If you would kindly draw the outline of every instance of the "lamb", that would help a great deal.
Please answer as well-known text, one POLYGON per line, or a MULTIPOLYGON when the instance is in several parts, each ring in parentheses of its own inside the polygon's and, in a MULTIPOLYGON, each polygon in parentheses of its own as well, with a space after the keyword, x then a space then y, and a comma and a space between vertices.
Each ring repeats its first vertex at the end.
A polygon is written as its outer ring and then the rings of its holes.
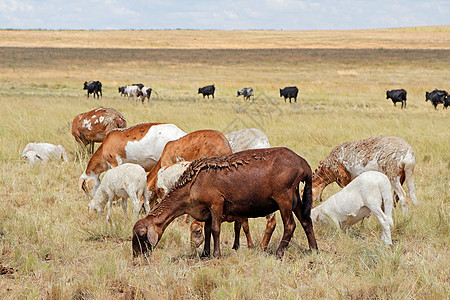
POLYGON ((192 162, 182 161, 175 164, 161 168, 158 172, 156 183, 156 194, 158 199, 162 199, 172 188, 183 173, 192 162))
POLYGON ((22 157, 26 159, 31 163, 34 163, 39 161, 43 163, 47 163, 51 159, 62 159, 66 162, 68 162, 66 152, 64 147, 60 145, 55 145, 48 143, 28 143, 22 153, 22 157))
POLYGON ((386 244, 391 245, 392 243, 391 239, 390 226, 393 226, 392 212, 393 204, 393 199, 390 182, 387 176, 377 171, 367 171, 358 176, 340 191, 332 196, 322 204, 316 207, 311 210, 311 217, 314 224, 320 221, 326 223, 330 218, 338 228, 344 229, 349 227, 358 222, 372 213, 377 217, 382 227, 382 233, 381 238, 386 244), (384 206, 384 213, 382 209, 384 206))
POLYGON ((143 167, 136 164, 129 163, 125 163, 107 171, 104 176, 103 179, 92 200, 89 204, 89 212, 93 212, 95 210, 102 215, 105 204, 108 204, 106 220, 110 220, 112 201, 116 198, 122 198, 122 207, 126 218, 127 204, 127 199, 130 198, 133 204, 133 220, 137 219, 141 205, 140 200, 143 195, 144 202, 143 203, 147 214, 150 210, 149 202, 150 194, 147 188, 146 179, 146 173, 143 167))

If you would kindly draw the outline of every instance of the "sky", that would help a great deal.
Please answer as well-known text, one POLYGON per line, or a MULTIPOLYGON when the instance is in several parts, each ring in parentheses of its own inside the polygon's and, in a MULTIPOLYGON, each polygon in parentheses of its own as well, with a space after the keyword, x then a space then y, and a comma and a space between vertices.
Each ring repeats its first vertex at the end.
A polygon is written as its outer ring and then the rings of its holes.
POLYGON ((196 1, 178 0, 26 0, 0 0, 0 29, 48 29, 53 30, 66 29, 97 30, 142 29, 203 29, 236 30, 261 29, 268 30, 337 30, 408 27, 439 25, 450 25, 450 0, 336 0, 247 0, 200 0, 196 1))

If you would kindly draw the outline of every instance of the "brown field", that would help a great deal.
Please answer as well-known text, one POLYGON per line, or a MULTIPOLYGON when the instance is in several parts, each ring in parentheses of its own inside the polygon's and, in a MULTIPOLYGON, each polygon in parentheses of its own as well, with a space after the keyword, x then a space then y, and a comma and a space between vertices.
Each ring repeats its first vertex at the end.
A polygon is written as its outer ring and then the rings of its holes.
MULTIPOLYGON (((0 30, 0 110, 2 117, 0 134, 0 298, 5 299, 142 299, 242 299, 305 298, 396 299, 429 298, 448 299, 450 292, 449 244, 450 154, 449 112, 440 105, 436 111, 425 99, 425 92, 436 88, 450 90, 450 26, 435 27, 344 31, 28 31, 0 30), (281 219, 266 253, 245 247, 245 237, 241 237, 241 249, 232 251, 233 224, 222 224, 222 258, 202 260, 190 251, 188 227, 176 221, 168 227, 160 242, 148 260, 132 260, 130 239, 133 222, 124 219, 120 206, 114 207, 110 224, 101 216, 87 214, 87 200, 76 184, 89 158, 71 135, 68 125, 75 115, 101 106, 117 108, 126 117, 129 125, 152 121, 173 123, 188 132, 200 129, 216 129, 226 133, 247 127, 256 127, 265 132, 273 146, 287 146, 305 158, 313 169, 337 144, 376 135, 395 135, 403 138, 413 146, 416 157, 415 186, 420 205, 414 208, 408 199, 410 213, 403 215, 399 206, 394 211, 393 248, 386 247, 380 242, 381 227, 373 217, 344 232, 321 225, 315 227, 320 254, 312 254, 307 251, 307 241, 299 224, 283 261, 276 260, 274 253, 282 236, 281 219), (46 165, 29 165, 19 158, 27 142, 47 142, 64 145, 69 155, 69 163, 50 162, 46 165), (139 82, 149 84, 159 93, 147 104, 134 103, 117 94, 117 86, 139 82), (384 97, 387 89, 404 88, 408 91, 407 108, 402 110, 384 97), (85 80, 100 80, 104 86, 103 99, 87 99, 82 87, 85 80), (298 103, 284 103, 277 90, 287 85, 298 85, 300 92, 298 103), (197 94, 197 87, 213 83, 217 86, 216 99, 207 101, 197 94), (255 101, 246 103, 236 96, 236 90, 251 85, 255 90, 255 101)), ((254 242, 259 243, 265 227, 265 218, 249 220, 254 242)), ((324 199, 340 189, 334 184, 325 190, 324 199)))

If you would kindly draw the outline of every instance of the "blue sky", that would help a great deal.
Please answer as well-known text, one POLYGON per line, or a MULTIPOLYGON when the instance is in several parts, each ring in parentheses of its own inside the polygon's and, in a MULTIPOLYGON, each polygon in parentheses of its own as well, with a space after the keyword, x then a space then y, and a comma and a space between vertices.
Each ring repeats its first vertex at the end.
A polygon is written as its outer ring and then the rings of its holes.
POLYGON ((361 0, 301 0, 251 0, 247 1, 231 0, 202 0, 194 1, 172 0, 133 0, 129 1, 115 0, 0 0, 0 29, 27 29, 101 29, 206 29, 235 30, 258 29, 297 30, 357 29, 442 25, 450 25, 450 0, 383 0, 379 1, 361 0))

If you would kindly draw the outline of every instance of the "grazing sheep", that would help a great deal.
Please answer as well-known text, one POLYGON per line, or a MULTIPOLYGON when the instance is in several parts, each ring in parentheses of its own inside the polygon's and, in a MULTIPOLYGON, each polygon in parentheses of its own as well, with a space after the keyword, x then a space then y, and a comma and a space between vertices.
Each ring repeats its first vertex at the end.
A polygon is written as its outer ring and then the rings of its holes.
POLYGON ((419 203, 415 195, 414 179, 415 157, 413 149, 406 141, 398 137, 388 136, 379 136, 364 139, 352 142, 348 142, 337 146, 333 149, 327 158, 320 162, 318 167, 313 176, 313 200, 321 199, 321 195, 324 188, 335 181, 341 188, 350 183, 355 177, 366 171, 378 171, 388 176, 395 193, 398 197, 404 213, 407 212, 406 193, 402 187, 403 182, 406 181, 411 200, 415 206, 419 203))
POLYGON ((313 223, 317 223, 319 221, 326 222, 330 219, 339 227, 343 229, 347 228, 358 222, 372 213, 377 217, 382 227, 382 233, 381 238, 386 244, 391 245, 392 243, 391 239, 390 226, 393 226, 392 214, 393 200, 390 181, 386 175, 376 171, 367 171, 357 177, 340 191, 332 196, 322 204, 312 209, 311 216, 313 223))
POLYGON ((229 133, 225 135, 229 142, 233 153, 246 150, 253 149, 258 149, 269 148, 271 147, 268 139, 266 135, 261 131, 257 129, 253 128, 244 129, 229 133))
POLYGON ((34 163, 40 161, 43 163, 47 163, 51 159, 62 159, 66 162, 68 162, 66 152, 64 147, 60 145, 55 145, 47 143, 28 143, 22 153, 22 157, 27 159, 30 163, 34 163))
POLYGON ((192 162, 182 161, 175 164, 168 166, 162 167, 158 172, 156 183, 156 194, 158 199, 162 199, 172 188, 183 173, 192 162))
POLYGON ((146 174, 144 168, 136 164, 129 163, 125 163, 107 171, 104 176, 103 179, 92 200, 89 204, 89 211, 92 212, 95 210, 102 215, 105 204, 107 203, 108 209, 106 217, 108 221, 110 218, 112 202, 115 198, 122 198, 122 207, 126 218, 127 203, 127 199, 130 198, 133 204, 133 220, 137 219, 141 205, 140 200, 143 195, 146 213, 150 212, 149 201, 150 196, 146 182, 146 174))

